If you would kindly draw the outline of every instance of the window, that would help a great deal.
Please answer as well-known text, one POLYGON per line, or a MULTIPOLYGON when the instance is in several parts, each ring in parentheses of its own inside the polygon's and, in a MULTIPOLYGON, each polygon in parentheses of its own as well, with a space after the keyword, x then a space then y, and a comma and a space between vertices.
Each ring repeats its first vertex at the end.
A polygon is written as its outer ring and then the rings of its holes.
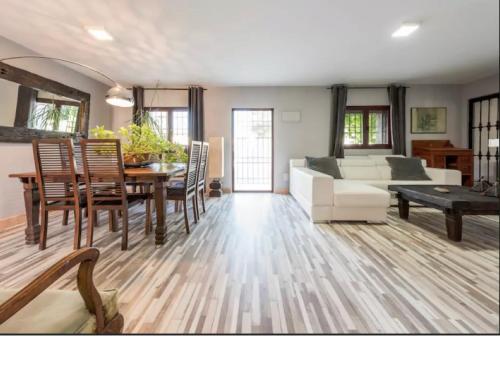
POLYGON ((188 112, 186 108, 155 107, 156 108, 144 108, 148 113, 162 135, 167 139, 175 143, 187 146, 188 144, 188 112))
POLYGON ((345 118, 344 143, 344 148, 392 148, 391 139, 389 113, 389 106, 355 106, 347 107, 345 118))
POLYGON ((172 122, 172 142, 184 145, 188 145, 188 114, 187 110, 178 111, 180 110, 174 110, 172 114, 173 121, 172 122))
POLYGON ((168 123, 169 125, 168 118, 169 113, 168 111, 158 110, 153 110, 155 111, 150 111, 148 112, 152 121, 154 122, 159 132, 163 137, 168 139, 168 123))

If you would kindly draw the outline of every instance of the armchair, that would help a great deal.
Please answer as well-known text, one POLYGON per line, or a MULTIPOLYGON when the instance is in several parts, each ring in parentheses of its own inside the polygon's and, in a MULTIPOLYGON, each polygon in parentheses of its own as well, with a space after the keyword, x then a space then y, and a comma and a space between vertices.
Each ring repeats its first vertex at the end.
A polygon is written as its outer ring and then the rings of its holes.
POLYGON ((77 333, 116 334, 121 333, 124 323, 123 316, 118 312, 117 301, 117 290, 111 290, 98 292, 93 281, 93 271, 100 252, 94 248, 85 248, 73 252, 56 263, 21 290, 0 289, 0 334, 15 334, 19 333, 34 334, 73 334, 77 333), (63 275, 79 264, 77 279, 78 291, 46 289, 63 275))

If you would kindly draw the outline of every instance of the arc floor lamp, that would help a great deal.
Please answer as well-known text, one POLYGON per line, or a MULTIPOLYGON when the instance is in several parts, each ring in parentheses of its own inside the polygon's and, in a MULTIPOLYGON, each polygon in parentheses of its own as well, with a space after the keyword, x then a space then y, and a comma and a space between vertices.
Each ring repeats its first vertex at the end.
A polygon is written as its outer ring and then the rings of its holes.
POLYGON ((107 75, 96 69, 87 65, 73 61, 61 58, 38 55, 24 55, 20 56, 16 56, 4 58, 0 58, 0 62, 21 59, 43 59, 59 61, 79 66, 88 69, 101 76, 105 78, 109 81, 113 83, 113 87, 108 90, 105 99, 107 103, 113 106, 124 107, 132 107, 134 103, 133 95, 131 91, 123 87, 114 80, 107 75))

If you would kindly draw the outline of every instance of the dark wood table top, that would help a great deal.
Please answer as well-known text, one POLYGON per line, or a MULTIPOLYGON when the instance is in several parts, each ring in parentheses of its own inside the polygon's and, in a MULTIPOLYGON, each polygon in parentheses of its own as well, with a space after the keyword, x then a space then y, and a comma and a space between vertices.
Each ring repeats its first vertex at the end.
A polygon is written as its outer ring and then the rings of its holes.
POLYGON ((476 210, 498 212, 500 209, 500 198, 484 196, 477 192, 470 191, 468 187, 449 185, 389 185, 389 190, 397 192, 401 194, 403 198, 409 200, 426 205, 430 205, 435 207, 460 210, 476 210), (444 193, 434 190, 435 187, 442 187, 448 189, 450 193, 444 193))
MULTIPOLYGON (((161 176, 165 176, 170 177, 179 173, 183 172, 186 168, 186 164, 182 163, 154 163, 148 166, 137 168, 124 168, 124 173, 126 177, 133 178, 149 178, 161 176)), ((36 171, 30 171, 32 172, 14 173, 9 175, 9 177, 14 178, 36 178, 36 171)))

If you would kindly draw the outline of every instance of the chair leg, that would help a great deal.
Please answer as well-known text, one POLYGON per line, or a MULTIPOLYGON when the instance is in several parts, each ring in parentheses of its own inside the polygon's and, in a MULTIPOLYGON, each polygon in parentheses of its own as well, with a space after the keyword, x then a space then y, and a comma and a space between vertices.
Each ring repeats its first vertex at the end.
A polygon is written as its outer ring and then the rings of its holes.
POLYGON ((202 190, 200 190, 200 198, 201 196, 202 207, 203 213, 206 213, 205 202, 204 195, 204 191, 202 190))
POLYGON ((194 198, 193 207, 195 207, 196 216, 196 220, 199 221, 200 219, 200 213, 199 208, 198 195, 196 192, 193 197, 194 198))
POLYGON ((93 217, 95 227, 98 227, 99 225, 99 220, 98 213, 99 212, 95 211, 93 213, 94 219, 93 217))
POLYGON ((114 210, 110 210, 108 211, 109 221, 109 231, 113 232, 117 232, 118 230, 117 222, 116 211, 114 210))
POLYGON ((64 226, 68 225, 69 213, 69 211, 68 210, 64 210, 63 212, 62 225, 64 226))
POLYGON ((185 225, 187 234, 191 233, 190 232, 188 216, 187 205, 187 199, 184 199, 183 201, 184 217, 185 225))
POLYGON ((91 207, 90 206, 87 210, 89 211, 87 223, 87 242, 86 246, 88 247, 92 247, 93 241, 94 222, 95 216, 93 211, 91 207))
POLYGON ((198 221, 198 217, 197 202, 196 193, 192 198, 192 207, 194 219, 195 225, 198 221))
MULTIPOLYGON (((153 228, 152 222, 151 205, 151 199, 149 198, 147 198, 145 202, 146 206, 146 221, 145 226, 146 224, 145 233, 146 235, 150 234, 152 232, 153 228)), ((146 186, 146 190, 149 190, 148 186, 147 188, 146 186)))
POLYGON ((41 214, 41 227, 40 236, 39 249, 42 250, 46 249, 47 238, 48 220, 48 211, 46 210, 42 207, 41 214))
POLYGON ((122 212, 122 233, 121 250, 127 250, 128 248, 128 209, 129 208, 125 207, 122 212))
POLYGON ((81 210, 78 208, 74 210, 75 227, 74 230, 75 230, 74 237, 74 249, 76 250, 80 249, 81 245, 81 233, 82 215, 81 210))

